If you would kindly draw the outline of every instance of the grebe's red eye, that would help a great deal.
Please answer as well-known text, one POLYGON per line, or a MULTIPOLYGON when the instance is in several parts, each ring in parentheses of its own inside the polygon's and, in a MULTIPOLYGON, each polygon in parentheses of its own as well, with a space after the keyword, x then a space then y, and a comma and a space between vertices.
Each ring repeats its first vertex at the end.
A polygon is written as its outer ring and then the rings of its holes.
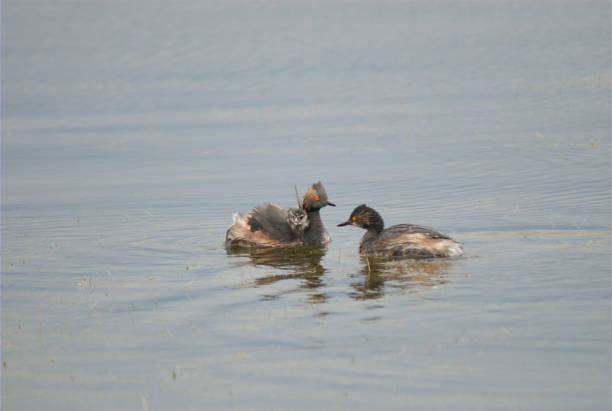
POLYGON ((357 217, 356 219, 356 216, 353 216, 352 219, 354 221, 356 221, 357 217))
POLYGON ((315 198, 316 201, 320 200, 320 199, 319 195, 316 195, 315 198))

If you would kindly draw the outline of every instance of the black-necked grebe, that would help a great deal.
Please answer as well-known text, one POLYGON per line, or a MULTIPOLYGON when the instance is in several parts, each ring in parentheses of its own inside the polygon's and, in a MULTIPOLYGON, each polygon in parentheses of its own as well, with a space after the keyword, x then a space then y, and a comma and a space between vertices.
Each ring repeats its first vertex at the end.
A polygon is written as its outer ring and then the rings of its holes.
POLYGON ((320 209, 328 205, 336 206, 328 200, 327 194, 321 182, 316 182, 305 192, 301 205, 298 197, 298 208, 282 208, 274 204, 269 203, 264 206, 257 207, 252 211, 245 214, 234 213, 233 218, 233 223, 228 229, 226 235, 226 246, 265 247, 295 247, 305 245, 311 245, 324 244, 330 242, 331 238, 325 229, 319 213, 320 209))
POLYGON ((354 225, 367 230, 360 243, 359 252, 366 254, 385 255, 389 256, 419 258, 446 257, 453 257, 463 255, 463 246, 446 235, 427 227, 409 224, 403 224, 395 225, 385 229, 383 220, 379 213, 363 204, 354 209, 347 221, 337 226, 354 225))

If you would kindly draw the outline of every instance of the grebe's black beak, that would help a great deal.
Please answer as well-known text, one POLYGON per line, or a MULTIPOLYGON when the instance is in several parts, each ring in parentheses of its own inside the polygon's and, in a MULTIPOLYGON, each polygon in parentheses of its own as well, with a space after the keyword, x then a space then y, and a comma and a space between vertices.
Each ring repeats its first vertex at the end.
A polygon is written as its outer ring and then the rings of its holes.
POLYGON ((341 223, 337 225, 339 227, 349 225, 352 223, 349 219, 348 221, 341 223))
POLYGON ((326 205, 331 206, 335 206, 333 207, 337 206, 335 204, 328 201, 326 205))

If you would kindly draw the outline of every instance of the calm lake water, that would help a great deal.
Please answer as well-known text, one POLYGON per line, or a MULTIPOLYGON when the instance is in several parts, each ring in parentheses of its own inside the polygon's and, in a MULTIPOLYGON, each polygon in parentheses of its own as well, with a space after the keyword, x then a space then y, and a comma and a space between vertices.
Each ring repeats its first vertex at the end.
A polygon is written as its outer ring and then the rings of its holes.
POLYGON ((2 410, 299 410, 444 409, 609 410, 612 406, 612 355, 611 10, 610 2, 316 2, 144 2, 3 1, 2 6, 2 386, 2 410), (320 179, 337 208, 324 208, 321 215, 333 240, 326 248, 266 253, 227 253, 222 243, 233 214, 270 201, 285 207, 294 205, 294 183, 301 192, 320 179), (362 259, 356 250, 363 230, 335 227, 361 202, 378 209, 388 225, 408 222, 432 226, 464 243, 466 256, 454 260, 381 262, 362 259))

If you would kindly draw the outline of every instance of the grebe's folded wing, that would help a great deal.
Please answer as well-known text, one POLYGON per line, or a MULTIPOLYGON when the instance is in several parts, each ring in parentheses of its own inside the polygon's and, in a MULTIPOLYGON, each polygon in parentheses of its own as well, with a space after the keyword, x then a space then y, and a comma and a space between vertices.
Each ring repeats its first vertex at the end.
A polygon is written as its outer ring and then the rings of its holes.
POLYGON ((250 214, 250 218, 248 222, 252 232, 261 231, 265 233, 269 236, 280 241, 293 241, 297 239, 297 237, 294 231, 288 222, 288 217, 287 210, 280 207, 274 204, 269 203, 265 205, 257 207, 250 214))
POLYGON ((450 239, 450 237, 433 229, 429 227, 411 224, 398 224, 388 228, 383 231, 383 237, 393 237, 399 235, 408 233, 415 234, 419 233, 428 236, 429 238, 450 239))

